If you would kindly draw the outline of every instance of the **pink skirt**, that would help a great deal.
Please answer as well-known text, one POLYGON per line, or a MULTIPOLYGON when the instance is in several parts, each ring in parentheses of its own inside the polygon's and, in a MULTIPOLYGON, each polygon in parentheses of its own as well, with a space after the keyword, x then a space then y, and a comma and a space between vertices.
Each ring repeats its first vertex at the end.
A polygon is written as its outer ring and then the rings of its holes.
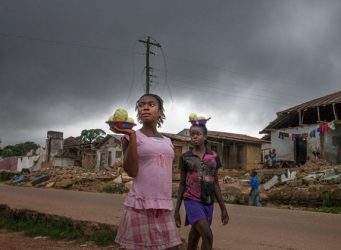
POLYGON ((170 210, 158 209, 139 210, 132 208, 126 207, 122 218, 119 227, 116 237, 115 242, 125 249, 132 249, 141 250, 146 249, 157 250, 170 248, 182 244, 179 233, 176 227, 174 219, 170 210))

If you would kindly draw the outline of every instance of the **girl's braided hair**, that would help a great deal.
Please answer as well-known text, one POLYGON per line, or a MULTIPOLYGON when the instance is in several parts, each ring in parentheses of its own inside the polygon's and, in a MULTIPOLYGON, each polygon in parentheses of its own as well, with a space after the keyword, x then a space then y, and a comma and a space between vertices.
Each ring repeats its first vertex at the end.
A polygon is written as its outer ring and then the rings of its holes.
MULTIPOLYGON (((159 117, 158 118, 157 123, 158 127, 161 127, 161 125, 166 117, 164 113, 165 109, 164 111, 163 101, 161 97, 155 94, 143 94, 136 103, 135 109, 136 111, 138 110, 138 106, 139 102, 142 97, 147 96, 153 97, 157 100, 158 106, 160 113, 159 117)), ((139 123, 142 123, 142 121, 138 115, 137 114, 137 119, 139 123)))

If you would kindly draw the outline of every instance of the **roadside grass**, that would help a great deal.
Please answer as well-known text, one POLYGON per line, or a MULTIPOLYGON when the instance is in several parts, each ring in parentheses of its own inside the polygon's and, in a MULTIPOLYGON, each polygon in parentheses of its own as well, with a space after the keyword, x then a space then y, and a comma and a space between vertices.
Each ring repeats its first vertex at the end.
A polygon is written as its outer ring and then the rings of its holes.
POLYGON ((320 212, 328 213, 341 214, 341 207, 331 207, 321 206, 323 207, 319 207, 315 209, 315 211, 320 212))
POLYGON ((14 210, 4 205, 0 205, 0 228, 12 231, 20 231, 25 232, 25 234, 32 237, 39 236, 47 236, 54 240, 72 240, 80 242, 86 242, 90 241, 99 246, 106 246, 114 244, 114 240, 116 235, 116 228, 112 227, 109 225, 87 222, 74 221, 65 217, 46 215, 28 210, 14 210))

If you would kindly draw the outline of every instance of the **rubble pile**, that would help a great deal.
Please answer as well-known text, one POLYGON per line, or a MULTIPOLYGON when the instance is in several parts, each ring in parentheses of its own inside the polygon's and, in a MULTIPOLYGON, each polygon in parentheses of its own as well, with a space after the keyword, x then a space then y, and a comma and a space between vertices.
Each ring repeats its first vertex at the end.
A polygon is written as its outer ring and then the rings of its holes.
POLYGON ((120 193, 128 191, 131 185, 131 179, 127 174, 123 172, 122 167, 117 165, 110 168, 88 170, 77 166, 68 169, 55 167, 43 168, 39 170, 26 173, 19 173, 6 183, 13 185, 29 186, 45 188, 56 188, 74 190, 96 192, 114 192, 116 191, 120 193))
POLYGON ((327 162, 323 160, 310 160, 297 170, 293 171, 288 170, 280 176, 276 175, 270 180, 263 185, 264 192, 266 196, 267 201, 274 203, 296 205, 308 207, 325 206, 341 206, 341 165, 332 166, 327 162))
MULTIPOLYGON (((257 170, 260 183, 260 196, 263 204, 275 204, 294 205, 307 207, 324 206, 341 206, 341 165, 332 166, 327 162, 323 160, 314 160, 307 161, 303 166, 298 168, 272 169, 274 170, 264 169, 257 170)), ((221 179, 220 185, 224 197, 227 202, 242 204, 247 204, 250 188, 249 182, 250 178, 249 173, 241 173, 238 177, 234 171, 223 171, 224 176, 221 179)))
MULTIPOLYGON (((341 206, 341 165, 332 166, 323 160, 309 160, 302 166, 298 168, 268 169, 258 169, 258 175, 260 184, 260 196, 263 204, 272 204, 297 205, 306 207, 325 206, 341 206)), ((11 185, 31 186, 45 188, 56 188, 82 191, 99 192, 122 193, 128 192, 132 185, 132 179, 123 171, 121 163, 109 168, 105 168, 89 170, 80 167, 64 168, 57 168, 47 164, 46 167, 36 171, 29 171, 18 173, 13 176, 13 173, 2 178, 11 178, 6 182, 11 185)), ((222 170, 219 175, 221 191, 226 202, 240 204, 247 204, 250 188, 249 182, 250 178, 250 173, 246 171, 234 170, 222 170)), ((176 197, 180 178, 180 172, 175 170, 173 174, 173 196, 176 197)))

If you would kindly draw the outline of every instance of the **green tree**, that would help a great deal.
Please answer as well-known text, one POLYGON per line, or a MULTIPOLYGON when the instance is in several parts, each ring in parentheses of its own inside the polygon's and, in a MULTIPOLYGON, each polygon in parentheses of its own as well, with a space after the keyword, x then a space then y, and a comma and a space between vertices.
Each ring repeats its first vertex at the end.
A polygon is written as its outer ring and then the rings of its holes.
POLYGON ((29 141, 26 142, 13 145, 8 145, 1 149, 0 152, 0 156, 3 158, 14 156, 24 156, 33 149, 34 150, 35 150, 40 147, 39 145, 33 142, 29 141))
POLYGON ((81 135, 78 137, 77 138, 82 142, 80 143, 87 144, 101 141, 104 137, 107 134, 101 129, 84 129, 83 131, 82 129, 81 135))

